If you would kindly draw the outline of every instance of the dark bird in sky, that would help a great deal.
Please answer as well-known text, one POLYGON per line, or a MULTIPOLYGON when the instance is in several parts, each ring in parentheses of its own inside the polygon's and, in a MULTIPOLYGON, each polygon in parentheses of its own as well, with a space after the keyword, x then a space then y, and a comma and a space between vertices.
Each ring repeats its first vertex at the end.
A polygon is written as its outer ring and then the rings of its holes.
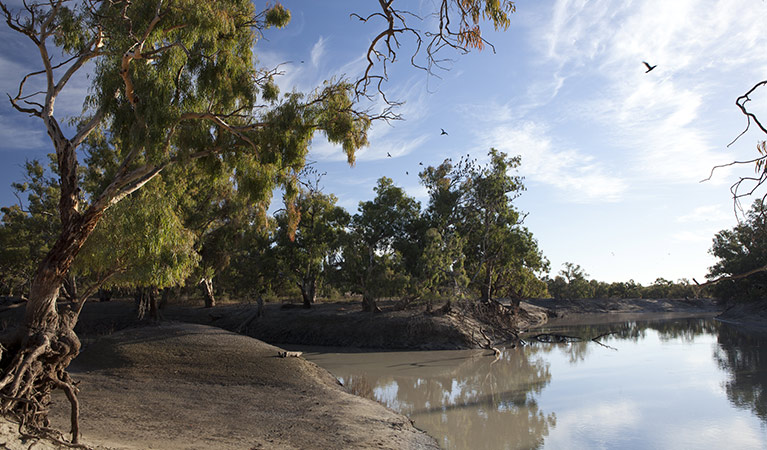
POLYGON ((648 73, 654 69, 654 68, 658 66, 656 65, 651 66, 650 64, 645 61, 643 61, 644 65, 648 68, 647 69, 646 73, 648 73))
POLYGON ((405 175, 409 175, 409 172, 408 171, 404 172, 407 174, 405 175))
POLYGON ((441 129, 441 135, 448 135, 448 133, 443 129, 441 129))
POLYGON ((423 163, 421 162, 419 162, 419 165, 423 166, 423 163))
POLYGON ((388 151, 387 153, 387 157, 391 158, 392 156, 388 151))

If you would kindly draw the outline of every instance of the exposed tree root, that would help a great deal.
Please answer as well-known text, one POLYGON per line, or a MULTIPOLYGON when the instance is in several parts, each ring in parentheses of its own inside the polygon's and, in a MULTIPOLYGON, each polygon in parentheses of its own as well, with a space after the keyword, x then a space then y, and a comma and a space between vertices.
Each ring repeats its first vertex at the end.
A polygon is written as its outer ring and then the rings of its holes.
POLYGON ((20 433, 28 437, 41 437, 53 440, 62 445, 86 448, 79 445, 79 402, 77 398, 78 389, 66 370, 72 359, 80 352, 80 341, 72 330, 73 319, 67 312, 63 312, 58 321, 51 321, 38 329, 31 329, 21 326, 13 336, 5 341, 0 354, 0 368, 4 376, 0 382, 0 412, 5 415, 17 418, 20 424, 20 433), (49 424, 48 416, 52 390, 59 388, 64 392, 71 406, 70 418, 72 438, 69 443, 54 437, 48 428, 49 424))

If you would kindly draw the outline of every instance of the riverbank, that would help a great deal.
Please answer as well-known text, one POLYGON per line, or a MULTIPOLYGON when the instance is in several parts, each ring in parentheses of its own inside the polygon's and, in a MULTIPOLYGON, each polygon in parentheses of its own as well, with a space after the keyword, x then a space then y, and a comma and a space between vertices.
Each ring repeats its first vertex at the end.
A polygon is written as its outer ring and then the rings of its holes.
POLYGON ((722 313, 724 308, 712 299, 577 299, 573 300, 563 299, 531 299, 524 303, 544 309, 548 315, 548 319, 531 327, 580 325, 614 323, 635 320, 652 320, 675 319, 702 317, 714 317, 722 313))
MULTIPOLYGON (((478 346, 479 330, 486 326, 456 314, 425 314, 421 311, 391 311, 376 315, 359 312, 359 304, 343 303, 320 304, 310 310, 267 304, 261 317, 253 317, 257 305, 227 305, 209 309, 185 306, 170 306, 163 311, 166 322, 137 326, 130 301, 87 304, 78 329, 85 345, 69 369, 80 383, 82 440, 98 449, 179 449, 196 448, 243 449, 346 448, 437 449, 437 442, 414 427, 409 419, 372 401, 350 394, 326 371, 300 357, 278 358, 280 349, 261 340, 227 331, 237 329, 249 335, 264 334, 278 340, 304 340, 316 345, 336 340, 348 347, 366 347, 371 341, 383 348, 413 345, 417 348, 469 348, 478 346)), ((532 301, 521 304, 520 328, 579 320, 617 320, 622 315, 673 315, 716 314, 719 308, 711 301, 636 300, 628 301, 532 301)), ((56 396, 52 424, 63 431, 68 427, 68 404, 63 395, 56 396)), ((18 311, 5 311, 3 320, 18 321, 18 311)), ((36 443, 33 448, 57 448, 36 443)), ((16 447, 28 449, 31 440, 16 447)), ((14 448, 8 439, 5 447, 14 448)))
POLYGON ((723 322, 735 324, 762 331, 767 331, 767 301, 757 301, 735 302, 724 306, 724 311, 716 318, 723 322))
MULTIPOLYGON (((412 426, 410 420, 374 402, 349 393, 326 371, 299 357, 277 357, 281 349, 251 338, 208 326, 179 323, 165 324, 128 329, 94 340, 86 340, 81 354, 70 367, 73 377, 81 381, 82 427, 83 439, 89 443, 115 449, 169 449, 211 448, 222 449, 385 448, 437 449, 437 445, 432 439, 412 426)), ((67 424, 67 403, 62 396, 57 402, 54 425, 64 429, 67 424)))

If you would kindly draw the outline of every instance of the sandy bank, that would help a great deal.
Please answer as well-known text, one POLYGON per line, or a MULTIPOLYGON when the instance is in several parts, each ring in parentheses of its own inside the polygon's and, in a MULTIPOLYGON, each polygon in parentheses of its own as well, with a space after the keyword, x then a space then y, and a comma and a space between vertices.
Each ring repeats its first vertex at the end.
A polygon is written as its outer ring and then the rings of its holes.
MULTIPOLYGON (((83 351, 70 367, 73 377, 80 380, 82 412, 81 423, 83 439, 87 443, 115 449, 296 449, 317 448, 330 449, 353 448, 439 448, 432 439, 413 427, 408 419, 372 401, 347 393, 328 372, 301 358, 277 358, 278 348, 254 339, 211 327, 191 324, 167 323, 160 325, 129 329, 85 343, 83 351)), ((54 425, 62 430, 67 428, 68 405, 62 395, 54 407, 54 425)))

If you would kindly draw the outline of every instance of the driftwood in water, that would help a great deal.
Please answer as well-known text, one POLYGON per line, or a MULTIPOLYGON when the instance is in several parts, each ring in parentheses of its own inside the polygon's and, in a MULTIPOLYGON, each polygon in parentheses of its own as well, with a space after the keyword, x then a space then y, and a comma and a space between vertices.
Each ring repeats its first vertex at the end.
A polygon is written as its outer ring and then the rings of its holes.
POLYGON ((565 343, 582 342, 589 340, 598 344, 601 346, 617 351, 617 349, 601 342, 600 339, 604 337, 616 333, 614 332, 605 332, 593 338, 584 338, 553 333, 543 333, 536 335, 531 338, 539 342, 546 343, 565 343))

